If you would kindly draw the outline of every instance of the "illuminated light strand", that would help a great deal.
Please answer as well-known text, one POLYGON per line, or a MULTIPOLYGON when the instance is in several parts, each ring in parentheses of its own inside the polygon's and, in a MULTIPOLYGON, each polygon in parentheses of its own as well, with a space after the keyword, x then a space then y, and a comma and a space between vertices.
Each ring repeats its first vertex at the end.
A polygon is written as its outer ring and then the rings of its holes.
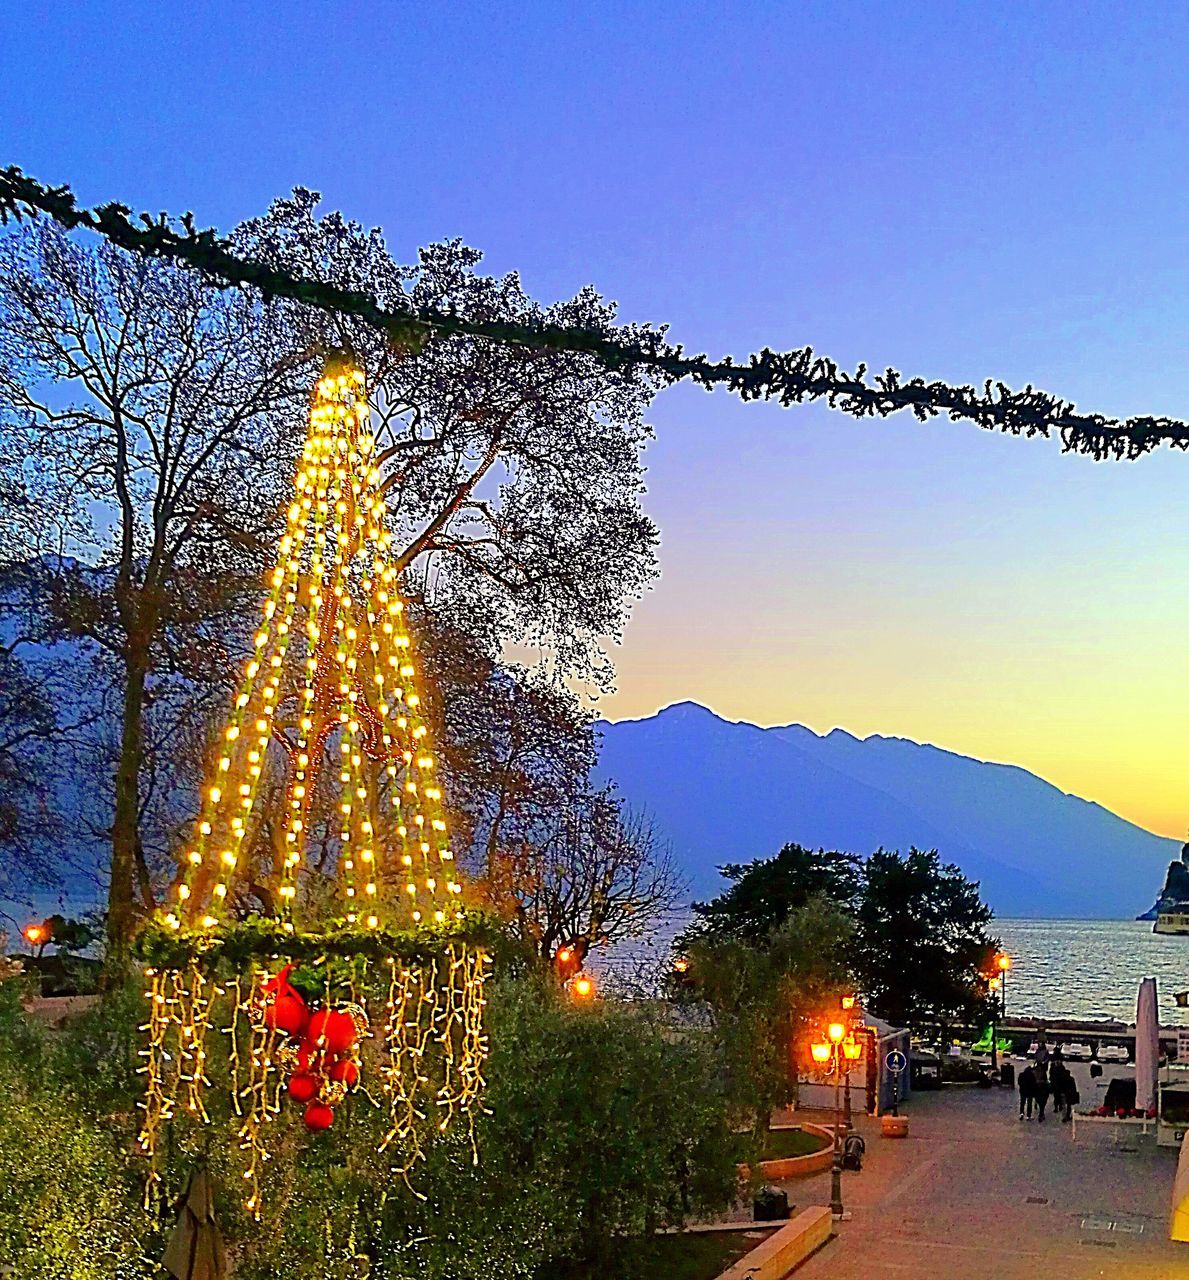
POLYGON ((346 634, 354 630, 350 596, 345 592, 341 602, 337 624, 344 640, 337 652, 339 687, 338 715, 341 725, 339 747, 339 776, 342 786, 340 794, 340 848, 339 865, 349 921, 354 923, 361 915, 375 920, 375 885, 370 881, 372 893, 368 898, 359 898, 357 887, 357 861, 363 853, 361 809, 366 798, 365 776, 362 767, 362 744, 355 703, 352 699, 353 677, 347 666, 350 649, 346 634))
POLYGON ((295 882, 304 846, 304 833, 311 809, 317 766, 316 753, 322 750, 322 742, 316 722, 321 710, 316 704, 322 652, 319 643, 324 618, 321 607, 327 596, 325 543, 328 510, 340 491, 330 486, 332 451, 331 437, 320 437, 318 501, 314 508, 309 539, 312 548, 309 587, 310 615, 307 624, 307 653, 299 703, 296 709, 298 733, 290 765, 290 779, 285 791, 286 805, 283 827, 282 867, 279 890, 281 916, 286 920, 290 918, 296 894, 295 882))
MULTIPOLYGON (((229 845, 221 860, 219 879, 214 888, 213 916, 219 920, 225 910, 227 889, 238 866, 242 847, 272 738, 273 722, 279 700, 280 678, 290 641, 291 629, 299 597, 301 559, 306 535, 299 518, 289 546, 289 558, 283 582, 290 587, 285 594, 285 606, 274 633, 270 628, 264 646, 258 645, 259 658, 250 660, 248 669, 255 681, 264 674, 264 682, 253 687, 243 709, 244 719, 252 721, 254 747, 247 752, 247 768, 235 771, 239 781, 230 800, 241 810, 229 819, 232 830, 229 845), (260 693, 259 703, 254 696, 258 689, 260 693)), ((298 486, 298 499, 309 492, 311 479, 314 485, 311 500, 315 506, 322 484, 321 471, 312 478, 307 467, 298 486)))
POLYGON ((452 946, 445 955, 445 973, 440 978, 436 963, 425 969, 398 967, 391 961, 384 1045, 386 1056, 382 1076, 389 1105, 389 1127, 378 1149, 383 1152, 395 1143, 402 1157, 392 1170, 404 1178, 425 1155, 420 1134, 427 1117, 426 1106, 437 1108, 432 1127, 443 1132, 459 1113, 467 1115, 473 1158, 478 1159, 474 1130, 474 1114, 481 1110, 487 1042, 483 1029, 487 956, 481 951, 452 946), (435 1058, 440 1082, 434 1089, 430 1059, 435 1058))
MULTIPOLYGON (((257 629, 178 883, 177 903, 164 918, 172 930, 191 919, 214 940, 236 882, 249 873, 242 864, 254 804, 270 752, 287 752, 280 862, 274 853, 278 920, 293 934, 294 895, 310 837, 307 826, 316 778, 337 749, 339 804, 337 878, 347 892, 356 928, 447 919, 443 899, 460 892, 420 693, 405 602, 401 599, 375 461, 361 372, 324 376, 317 388, 286 526, 257 629), (300 651, 305 670, 294 681, 290 673, 300 651), (289 697, 295 700, 296 734, 289 726, 289 697), (381 785, 392 789, 381 812, 381 785)), ((230 1005, 226 1055, 248 1213, 260 1217, 263 1179, 270 1159, 270 1126, 281 1110, 294 1052, 263 1017, 265 973, 255 966, 246 982, 237 972, 221 988, 214 977, 218 949, 209 969, 154 970, 149 980, 142 1148, 155 1159, 158 1137, 178 1108, 199 1123, 207 1122, 207 1036, 216 999, 230 1005)), ((371 1018, 379 1043, 380 1104, 389 1112, 383 1142, 406 1185, 430 1135, 466 1115, 474 1151, 474 1115, 482 1109, 486 956, 474 948, 455 943, 424 964, 389 962, 387 1003, 382 1016, 371 1018)), ((348 979, 352 1000, 365 1008, 379 975, 360 956, 348 979)), ((330 969, 323 1007, 332 1007, 330 969)))
POLYGON ((145 974, 148 984, 145 996, 149 1003, 149 1020, 140 1030, 147 1035, 146 1044, 137 1052, 146 1062, 136 1070, 146 1076, 144 1096, 137 1104, 144 1113, 135 1149, 148 1158, 148 1172, 145 1185, 144 1206, 147 1210, 154 1208, 158 1200, 161 1178, 158 1161, 158 1142, 161 1129, 171 1116, 171 1108, 164 1084, 164 1065, 167 1058, 165 1043, 170 1024, 166 1003, 167 974, 151 968, 145 974))
POLYGON ((181 1037, 179 1057, 179 1078, 185 1086, 185 1107, 189 1113, 205 1122, 210 1122, 205 1104, 204 1090, 211 1085, 206 1073, 206 1036, 210 1020, 210 1001, 206 993, 207 982, 196 962, 192 961, 186 974, 176 983, 178 995, 178 1025, 181 1037))
MULTIPOLYGON (((387 770, 394 785, 403 771, 404 781, 402 800, 415 798, 413 805, 403 805, 397 830, 401 843, 401 866, 416 922, 422 917, 415 904, 423 889, 431 901, 435 921, 441 923, 446 917, 435 901, 442 883, 451 895, 460 892, 453 866, 440 790, 436 783, 416 679, 416 666, 403 603, 397 590, 396 574, 386 558, 387 535, 372 537, 372 592, 367 611, 370 662, 381 719, 389 721, 392 700, 404 704, 392 727, 403 732, 403 744, 390 743, 390 726, 385 723, 386 745, 391 745, 392 757, 387 770), (379 652, 390 647, 389 672, 384 671, 379 652), (417 865, 424 882, 419 886, 411 872, 417 865)), ((386 509, 374 482, 379 473, 370 468, 362 472, 361 501, 378 531, 382 528, 386 509)))
MULTIPOLYGON (((253 1027, 250 1041, 249 1074, 241 1100, 243 1121, 238 1133, 239 1147, 247 1153, 248 1163, 242 1174, 248 1192, 244 1207, 252 1217, 259 1220, 262 1206, 260 1180, 263 1167, 271 1158, 264 1136, 265 1126, 269 1123, 273 1109, 268 1094, 269 1079, 275 1069, 273 1062, 277 1040, 277 1032, 262 1019, 253 1027)), ((261 1000, 265 975, 257 971, 253 976, 250 999, 255 1003, 261 1000)))
MULTIPOLYGON (((180 928, 180 918, 197 912, 197 904, 191 904, 193 886, 200 868, 207 862, 213 835, 218 827, 222 843, 227 843, 224 829, 232 824, 225 814, 232 795, 232 761, 243 751, 243 726, 250 713, 260 670, 267 664, 269 672, 279 670, 287 645, 287 638, 296 600, 294 591, 284 589, 300 556, 303 536, 300 515, 302 497, 308 488, 307 447, 294 484, 297 496, 288 513, 287 531, 270 575, 270 589, 262 609, 263 617, 256 633, 253 654, 247 663, 223 740, 214 782, 204 790, 194 841, 187 854, 177 892, 177 915, 167 914, 166 921, 180 928), (280 620, 274 623, 277 605, 284 594, 285 599, 280 620), (279 656, 272 648, 273 640, 280 638, 279 656), (278 658, 275 668, 271 659, 278 658)), ((261 775, 258 769, 244 811, 235 815, 239 820, 234 851, 225 849, 220 858, 237 858, 255 790, 254 782, 261 775)), ((213 920, 222 915, 227 876, 221 875, 206 910, 213 920)), ((255 717, 266 724, 263 733, 254 722, 256 747, 261 770, 268 741, 268 715, 255 717)), ((229 873, 237 864, 233 861, 223 869, 229 873)))

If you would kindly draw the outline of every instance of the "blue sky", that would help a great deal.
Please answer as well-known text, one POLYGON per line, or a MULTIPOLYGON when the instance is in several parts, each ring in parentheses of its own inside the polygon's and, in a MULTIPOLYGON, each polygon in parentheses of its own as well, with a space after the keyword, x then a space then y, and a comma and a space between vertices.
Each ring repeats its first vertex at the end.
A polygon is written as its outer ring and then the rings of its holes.
MULTIPOLYGON (((114 198, 151 209, 193 209, 202 223, 228 227, 297 182, 314 187, 355 219, 383 226, 398 258, 429 240, 457 234, 485 251, 492 271, 516 269, 543 300, 592 284, 620 302, 624 317, 670 323, 676 339, 711 354, 810 343, 841 360, 955 380, 1033 382, 1094 410, 1188 415, 1186 220, 1189 10, 1148 4, 816 4, 680 5, 133 4, 23 4, 0 49, 0 157, 48 181, 69 181, 87 203, 114 198)), ((785 411, 678 388, 657 401, 647 504, 663 530, 663 578, 630 625, 608 714, 635 715, 689 696, 733 717, 902 734, 1025 767, 1173 835, 1186 826, 1183 651, 1189 624, 1189 542, 1183 534, 1189 458, 1172 454, 1114 467, 948 423, 856 423, 818 408, 785 411)))

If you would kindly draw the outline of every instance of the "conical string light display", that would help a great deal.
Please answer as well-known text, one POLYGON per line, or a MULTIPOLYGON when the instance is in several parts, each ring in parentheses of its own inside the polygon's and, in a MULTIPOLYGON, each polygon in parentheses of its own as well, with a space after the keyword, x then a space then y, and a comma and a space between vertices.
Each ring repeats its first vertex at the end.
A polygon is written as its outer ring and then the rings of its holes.
POLYGON ((392 559, 363 374, 348 358, 329 360, 316 389, 286 525, 249 655, 167 906, 141 937, 149 1008, 142 1070, 147 1078, 139 1149, 150 1158, 149 1197, 158 1190, 157 1140, 179 1112, 206 1123, 210 1026, 220 1025, 250 1209, 259 1212, 269 1128, 292 1103, 312 1131, 330 1126, 335 1104, 374 1069, 378 1101, 390 1113, 381 1149, 400 1153, 392 1167, 404 1173, 420 1155, 420 1136, 480 1107, 485 1053, 483 995, 490 925, 464 906, 416 670, 413 642, 392 559), (334 859, 333 875, 320 875, 311 866, 314 844, 334 859), (252 896, 269 904, 266 914, 244 918, 252 896))

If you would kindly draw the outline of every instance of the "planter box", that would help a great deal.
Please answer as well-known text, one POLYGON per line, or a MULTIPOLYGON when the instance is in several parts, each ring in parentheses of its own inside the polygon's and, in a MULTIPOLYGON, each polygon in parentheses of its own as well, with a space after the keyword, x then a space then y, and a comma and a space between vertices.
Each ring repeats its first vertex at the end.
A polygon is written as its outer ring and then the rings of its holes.
MULTIPOLYGON (((817 1151, 798 1156, 759 1161, 759 1172, 765 1180, 777 1182, 816 1174, 831 1168, 833 1157, 833 1131, 830 1127, 807 1122, 801 1125, 789 1126, 773 1126, 770 1132, 776 1132, 783 1128, 798 1128, 806 1132, 813 1132, 827 1139, 830 1144, 817 1151)), ((751 1168, 746 1164, 741 1164, 737 1167, 741 1180, 748 1181, 751 1176, 751 1168)))
POLYGON ((719 1276, 717 1280, 783 1280, 792 1269, 804 1261, 830 1238, 833 1220, 830 1210, 823 1206, 803 1210, 766 1240, 737 1261, 719 1276))
POLYGON ((886 1138, 906 1138, 908 1134, 908 1116, 884 1114, 881 1118, 881 1135, 886 1138))

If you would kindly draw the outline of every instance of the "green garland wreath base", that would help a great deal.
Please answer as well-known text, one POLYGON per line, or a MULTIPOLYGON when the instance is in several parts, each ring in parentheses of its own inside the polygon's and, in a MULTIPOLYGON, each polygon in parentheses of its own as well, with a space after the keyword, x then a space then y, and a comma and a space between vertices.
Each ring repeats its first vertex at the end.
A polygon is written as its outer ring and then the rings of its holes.
POLYGON ((383 961, 391 959, 415 965, 441 958, 453 945, 488 950, 496 949, 502 937, 497 921, 489 913, 471 910, 444 925, 424 924, 409 928, 360 929, 357 925, 342 923, 324 931, 286 930, 280 920, 260 918, 222 925, 213 930, 174 930, 155 920, 146 925, 133 944, 136 957, 152 968, 181 971, 196 961, 203 969, 214 969, 222 960, 239 970, 256 960, 314 961, 334 957, 383 961))

